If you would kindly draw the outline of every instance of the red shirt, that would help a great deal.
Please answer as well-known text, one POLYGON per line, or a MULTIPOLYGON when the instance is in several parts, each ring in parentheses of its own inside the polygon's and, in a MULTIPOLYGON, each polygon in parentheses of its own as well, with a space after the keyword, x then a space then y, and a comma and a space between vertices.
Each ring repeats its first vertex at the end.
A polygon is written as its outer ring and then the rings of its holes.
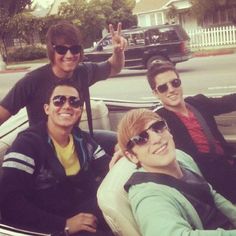
MULTIPOLYGON (((205 153, 209 153, 210 151, 210 146, 207 137, 204 132, 203 129, 195 116, 193 112, 191 112, 188 108, 188 116, 185 116, 180 113, 176 113, 176 114, 181 120, 186 127, 196 146, 199 152, 205 153)), ((214 140, 215 148, 216 153, 221 155, 224 154, 223 148, 221 146, 218 140, 214 140)))

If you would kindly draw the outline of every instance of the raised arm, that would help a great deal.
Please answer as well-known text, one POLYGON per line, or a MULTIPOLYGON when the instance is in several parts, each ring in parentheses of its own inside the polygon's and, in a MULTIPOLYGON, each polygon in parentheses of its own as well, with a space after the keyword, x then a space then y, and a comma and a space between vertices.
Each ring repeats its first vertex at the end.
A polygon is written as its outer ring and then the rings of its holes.
POLYGON ((123 37, 121 36, 121 32, 122 24, 120 23, 118 23, 117 31, 115 31, 112 24, 109 25, 109 30, 112 36, 113 52, 112 56, 108 59, 111 65, 111 69, 110 76, 113 76, 117 74, 121 71, 124 66, 125 61, 125 57, 124 52, 127 45, 127 40, 123 37))

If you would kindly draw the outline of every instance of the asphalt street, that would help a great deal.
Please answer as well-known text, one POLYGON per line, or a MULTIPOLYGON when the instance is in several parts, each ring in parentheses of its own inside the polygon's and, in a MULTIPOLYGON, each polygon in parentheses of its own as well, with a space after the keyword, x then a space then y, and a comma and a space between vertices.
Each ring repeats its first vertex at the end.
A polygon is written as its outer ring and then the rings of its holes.
MULTIPOLYGON (((198 57, 190 59, 189 61, 177 64, 177 68, 181 77, 184 90, 186 95, 190 95, 199 93, 203 93, 210 96, 219 96, 223 94, 232 93, 236 91, 236 54, 225 55, 204 57, 198 57)), ((151 101, 156 99, 151 92, 146 79, 146 70, 129 70, 125 69, 117 76, 97 83, 90 88, 91 97, 121 100, 142 101, 151 101)), ((25 70, 8 71, 8 73, 0 73, 0 100, 7 92, 19 79, 23 77, 25 73, 42 65, 43 64, 35 64, 31 65, 25 65, 25 70)))

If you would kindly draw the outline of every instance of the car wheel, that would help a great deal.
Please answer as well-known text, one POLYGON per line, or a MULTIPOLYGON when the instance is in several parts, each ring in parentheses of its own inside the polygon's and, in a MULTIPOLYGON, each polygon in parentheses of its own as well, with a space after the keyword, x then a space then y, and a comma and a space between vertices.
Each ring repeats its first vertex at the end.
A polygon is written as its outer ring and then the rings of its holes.
POLYGON ((159 62, 157 61, 164 62, 168 62, 170 61, 166 58, 162 56, 154 56, 150 58, 149 58, 146 65, 147 70, 153 62, 155 61, 159 62))

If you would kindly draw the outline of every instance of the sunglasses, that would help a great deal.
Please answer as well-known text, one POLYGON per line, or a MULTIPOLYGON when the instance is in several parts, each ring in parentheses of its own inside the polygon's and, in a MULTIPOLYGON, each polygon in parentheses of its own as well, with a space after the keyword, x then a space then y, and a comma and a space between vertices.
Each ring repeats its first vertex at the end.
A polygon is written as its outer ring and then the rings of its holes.
POLYGON ((80 45, 74 45, 69 47, 61 45, 53 45, 54 50, 59 54, 61 55, 65 55, 66 54, 68 50, 74 55, 80 53, 81 53, 82 49, 82 46, 80 45))
POLYGON ((156 87, 155 91, 160 91, 158 92, 163 93, 167 91, 168 89, 168 83, 170 83, 173 88, 177 88, 180 87, 181 83, 181 80, 179 78, 175 78, 177 79, 174 79, 170 81, 167 83, 160 85, 156 87))
POLYGON ((77 108, 82 107, 83 103, 78 97, 72 96, 67 97, 63 95, 56 95, 58 96, 54 96, 52 99, 54 106, 58 107, 62 107, 68 100, 69 105, 73 108, 77 108))
POLYGON ((139 146, 143 145, 147 143, 149 139, 149 135, 147 131, 151 129, 153 131, 156 133, 160 134, 164 132, 164 130, 168 128, 166 122, 163 120, 159 121, 157 121, 150 126, 150 127, 143 131, 139 134, 131 138, 128 142, 126 146, 128 151, 134 147, 134 145, 139 145, 139 146))

